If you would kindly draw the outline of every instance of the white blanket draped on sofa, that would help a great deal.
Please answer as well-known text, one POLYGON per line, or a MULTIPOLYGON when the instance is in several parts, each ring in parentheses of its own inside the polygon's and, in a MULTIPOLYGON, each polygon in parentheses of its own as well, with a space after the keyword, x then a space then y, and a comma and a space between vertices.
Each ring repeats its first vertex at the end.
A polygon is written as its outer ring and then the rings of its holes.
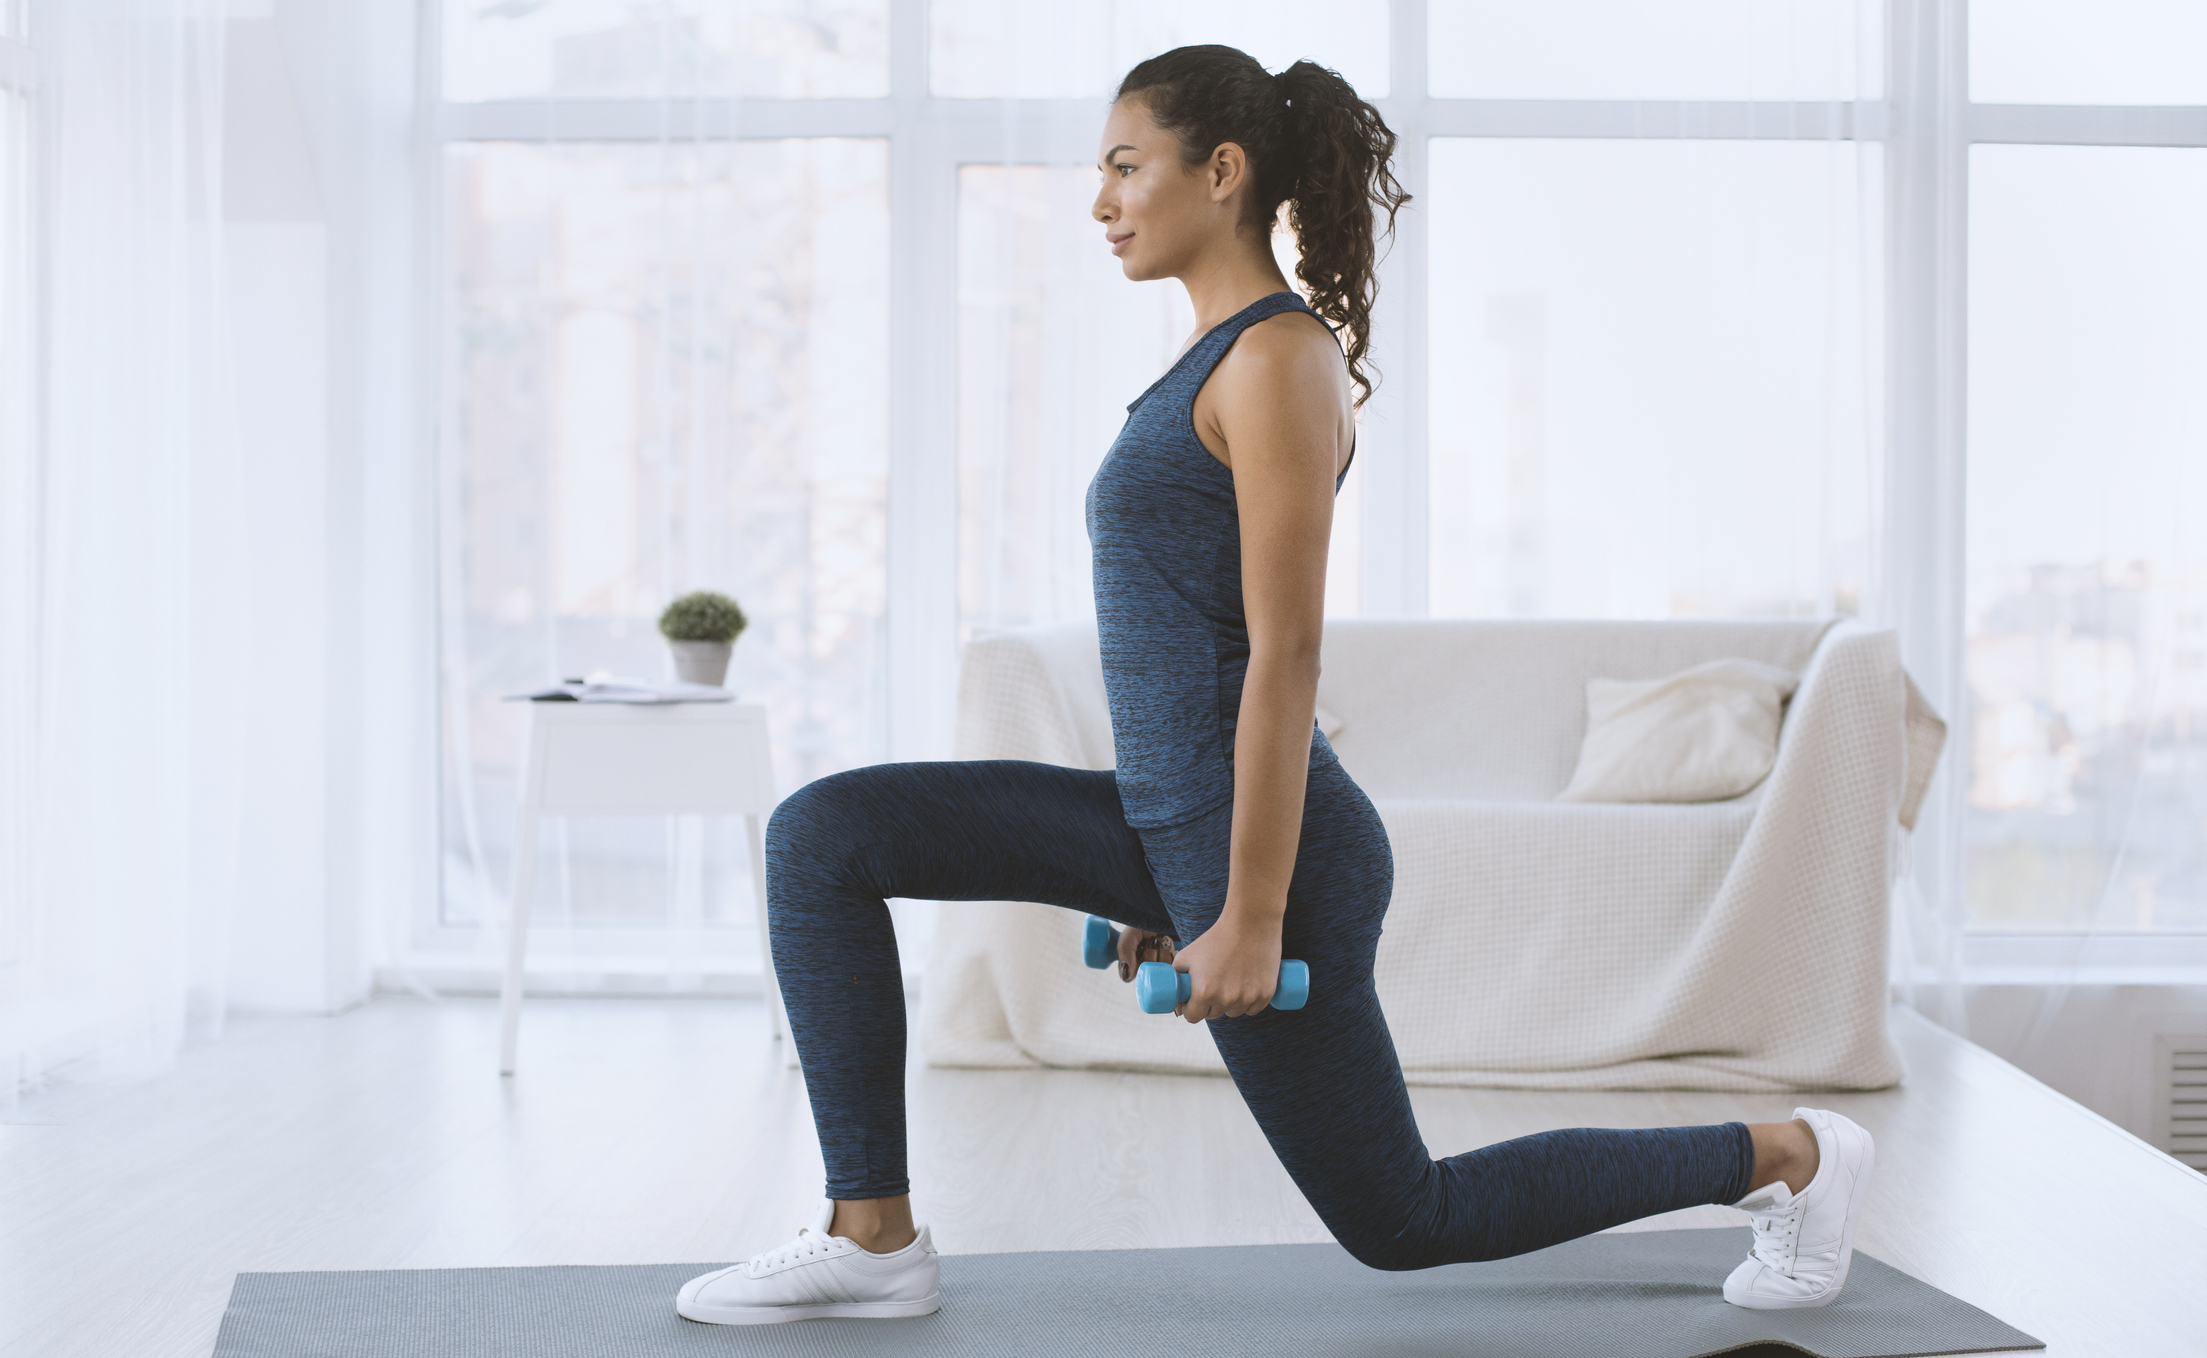
MULTIPOLYGON (((1901 669, 1892 632, 1830 621, 1620 623, 1334 620, 1327 627, 1318 704, 1342 722, 1333 745, 1381 813, 1393 846, 1397 877, 1375 973, 1404 1069, 1411 1083, 1559 1088, 1771 1090, 1887 1087, 1903 1073, 1887 1031, 1887 903, 1898 854, 1944 735, 1901 669), (1570 779, 1584 731, 1587 678, 1651 679, 1730 655, 1801 671, 1770 777, 1743 798, 1693 805, 1564 804, 1552 800, 1570 779)), ((1224 1072, 1202 1027, 1140 1014, 1117 975, 1081 965, 1078 913, 1023 903, 962 903, 943 906, 922 1001, 922 1048, 932 1065, 1224 1072)), ((1082 622, 986 634, 968 645, 961 682, 957 756, 1111 768, 1112 747, 1093 624, 1082 622)))

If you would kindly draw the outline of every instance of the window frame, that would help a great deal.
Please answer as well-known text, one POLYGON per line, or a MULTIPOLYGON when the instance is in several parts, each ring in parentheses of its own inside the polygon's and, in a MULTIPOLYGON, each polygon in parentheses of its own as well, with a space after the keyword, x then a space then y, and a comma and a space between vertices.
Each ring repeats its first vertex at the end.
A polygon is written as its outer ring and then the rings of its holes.
MULTIPOLYGON (((473 141, 645 141, 694 138, 879 137, 890 143, 891 244, 888 667, 902 677, 890 695, 888 754, 893 759, 942 758, 950 750, 956 657, 956 182, 966 164, 1090 164, 1098 102, 1091 99, 982 99, 935 96, 928 91, 928 0, 888 0, 890 93, 884 98, 507 100, 457 104, 441 98, 441 72, 433 68, 422 84, 433 93, 434 145, 473 141)), ((1374 101, 1399 137, 1396 176, 1415 199, 1426 196, 1429 141, 1435 137, 1612 138, 1676 132, 1697 139, 1841 140, 1884 137, 1884 101, 1481 100, 1428 96, 1425 0, 1389 0, 1390 94, 1374 101)), ((1364 473, 1362 613, 1420 617, 1427 611, 1426 410, 1427 228, 1415 207, 1404 215, 1382 267, 1375 356, 1388 377, 1366 412, 1364 439, 1379 444, 1364 473)), ((425 178, 425 197, 435 196, 437 180, 425 178)))
MULTIPOLYGON (((1916 870, 1945 902, 1966 900, 1965 838, 1970 730, 1954 716, 1967 710, 1967 646, 1964 597, 1967 435, 1969 151, 1977 144, 2207 148, 2207 105, 1978 104, 1969 98, 1969 0, 1888 0, 1888 87, 1895 104, 1888 162, 1887 471, 1886 579, 1906 581, 1907 594, 1892 601, 1903 653, 1920 685, 1950 718, 1945 768, 1918 828, 1916 870)), ((2092 930, 1996 931, 1963 929, 1959 962, 1965 983, 2196 984, 2207 977, 2207 934, 2169 930, 2103 933, 2092 930)))
MULTIPOLYGON (((1942 712, 1962 712, 1967 689, 1963 602, 1968 156, 1972 144, 2207 147, 2207 106, 1978 105, 1968 100, 1968 0, 1884 0, 1883 97, 1856 101, 1535 100, 1439 98, 1428 95, 1427 0, 1389 0, 1390 94, 1375 101, 1400 139, 1395 173, 1414 198, 1425 199, 1432 137, 1856 140, 1885 143, 1884 516, 1882 578, 1893 583, 1879 620, 1896 628, 1911 672, 1942 712)), ((473 141, 630 141, 681 138, 880 137, 890 146, 890 342, 886 624, 888 759, 948 758, 957 669, 957 183, 962 164, 1090 164, 1096 100, 939 98, 928 91, 929 0, 888 0, 889 93, 882 98, 512 100, 453 104, 442 99, 439 0, 423 0, 424 231, 440 240, 443 146, 473 141)), ((1376 445, 1363 474, 1359 605, 1366 616, 1427 615, 1427 223, 1416 207, 1404 214, 1383 265, 1373 354, 1388 377, 1366 412, 1362 438, 1376 445)), ((1916 872, 1938 900, 1961 900, 1967 732, 1952 722, 1946 762, 1915 839, 1916 872)), ((2078 935, 1971 934, 1964 937, 1965 969, 2010 972, 2024 964, 2074 967, 2078 935)), ((2192 975, 2207 971, 2207 938, 2178 949, 2192 975)), ((444 316, 430 307, 427 352, 442 352, 444 316)), ((442 257, 433 245, 427 293, 441 297, 442 257)), ((2144 963, 2118 947, 2107 963, 2118 970, 2144 963)))

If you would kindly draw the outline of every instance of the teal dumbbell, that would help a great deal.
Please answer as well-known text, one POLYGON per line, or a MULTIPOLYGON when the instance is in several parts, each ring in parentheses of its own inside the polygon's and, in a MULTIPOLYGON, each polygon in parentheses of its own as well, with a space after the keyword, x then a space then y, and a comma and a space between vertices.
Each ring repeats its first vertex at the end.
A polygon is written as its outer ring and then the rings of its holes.
MULTIPOLYGON (((1138 968, 1136 980, 1137 1001, 1144 1013, 1168 1014, 1192 996, 1191 978, 1163 962, 1144 962, 1138 968)), ((1108 920, 1091 914, 1085 921, 1082 957, 1089 968, 1102 969, 1116 964, 1119 933, 1108 920)), ((1269 1007, 1285 1010, 1301 1009, 1307 1003, 1309 992, 1309 967, 1301 960, 1286 960, 1281 963, 1278 985, 1269 1007)))
MULTIPOLYGON (((1170 1014, 1193 995, 1191 977, 1166 963, 1146 962, 1139 967, 1136 979, 1136 994, 1140 1010, 1150 1014, 1170 1014)), ((1298 1010, 1306 1005, 1309 994, 1309 968, 1304 961, 1291 959, 1281 962, 1277 986, 1269 1007, 1284 1010, 1298 1010)))
POLYGON ((1099 970, 1116 963, 1119 932, 1107 919, 1090 914, 1086 920, 1083 942, 1083 959, 1088 967, 1099 970))

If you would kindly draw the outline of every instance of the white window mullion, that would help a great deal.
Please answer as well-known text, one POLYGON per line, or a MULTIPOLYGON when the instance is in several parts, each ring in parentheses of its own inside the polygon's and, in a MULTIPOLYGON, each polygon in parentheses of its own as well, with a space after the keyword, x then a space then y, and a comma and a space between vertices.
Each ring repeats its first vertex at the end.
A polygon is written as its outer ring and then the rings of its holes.
POLYGON ((1735 140, 1876 140, 1885 135, 1883 105, 1875 101, 1796 101, 1477 99, 1449 98, 1426 101, 1427 134, 1454 137, 1735 140))
POLYGON ((891 760, 938 759, 950 756, 957 673, 956 280, 956 160, 949 139, 934 127, 928 86, 928 0, 891 0, 891 100, 896 112, 891 138, 890 403, 885 685, 891 760))
POLYGON ((555 125, 561 140, 574 142, 757 139, 808 137, 881 137, 893 134, 898 106, 891 99, 606 99, 518 99, 444 105, 442 136, 451 141, 540 140, 555 125))
POLYGON ((1381 373, 1381 385, 1366 409, 1361 428, 1362 495, 1360 611, 1367 616, 1424 616, 1428 597, 1428 241, 1426 212, 1428 139, 1427 0, 1392 0, 1390 15, 1390 95, 1379 104, 1399 139, 1394 173, 1413 201, 1397 218, 1396 235, 1382 264, 1371 357, 1381 373))
POLYGON ((2207 106, 2085 106, 1972 104, 1968 111, 1968 139, 1973 143, 2163 147, 2207 147, 2207 106))
POLYGON ((1095 162, 1098 136, 1104 119, 1104 105, 1099 99, 1026 100, 935 99, 926 106, 927 128, 952 166, 972 164, 1011 164, 1089 166, 1095 162))
POLYGON ((1886 435, 1882 552, 1875 621, 1896 628, 1907 670, 1949 722, 1945 777, 1935 780, 1915 837, 1919 881, 1941 911, 1959 910, 1964 895, 1962 833, 1969 761, 1963 595, 1966 453, 1967 41, 1965 0, 1893 0, 1889 9, 1887 75, 1892 121, 1885 158, 1887 221, 1885 385, 1886 435))

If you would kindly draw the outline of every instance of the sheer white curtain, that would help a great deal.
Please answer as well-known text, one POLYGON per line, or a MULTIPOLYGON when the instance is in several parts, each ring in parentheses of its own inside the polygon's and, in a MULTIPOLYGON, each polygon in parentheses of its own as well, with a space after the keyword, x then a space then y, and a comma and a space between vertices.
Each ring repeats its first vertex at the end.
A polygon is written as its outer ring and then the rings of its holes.
POLYGON ((6 644, 0 647, 0 721, 6 724, 0 912, 0 1099, 64 1063, 83 1061, 106 1074, 144 1069, 166 1061, 193 1026, 220 1023, 228 942, 224 919, 238 864, 241 778, 237 736, 248 719, 248 679, 230 669, 247 634, 241 476, 233 428, 220 228, 224 8, 218 0, 113 0, 34 6, 28 31, 38 60, 36 208, 42 289, 37 423, 27 431, 12 411, 7 436, 6 644))
POLYGON ((36 790, 31 771, 36 729, 32 700, 35 627, 36 506, 34 293, 31 263, 31 78, 28 46, 20 41, 13 5, 0 4, 0 1063, 0 1106, 13 1097, 15 1072, 9 1053, 16 1052, 23 1011, 21 962, 29 886, 30 811, 36 790))
MULTIPOLYGON (((1572 101, 1606 136, 1436 137, 1430 157, 1431 323, 1430 596, 1435 615, 1648 618, 1851 615, 1900 630, 1908 660, 1950 720, 1963 703, 1943 642, 1919 651, 1960 544, 1911 533, 1922 481, 1893 474, 1923 448, 1893 438, 1887 376, 1931 346, 1893 348, 1895 327, 1919 327, 1929 311, 1908 306, 1915 277, 1893 272, 1895 127, 1937 148, 1956 89, 1945 71, 1890 73, 1889 8, 1859 0, 1686 0, 1661 6, 1582 0, 1532 7, 1482 1, 1432 7, 1431 92, 1440 98, 1572 101)), ((1958 762, 1950 748, 1920 845, 1897 842, 1891 967, 1905 998, 1960 1026, 1961 878, 1952 867, 1958 762)))

